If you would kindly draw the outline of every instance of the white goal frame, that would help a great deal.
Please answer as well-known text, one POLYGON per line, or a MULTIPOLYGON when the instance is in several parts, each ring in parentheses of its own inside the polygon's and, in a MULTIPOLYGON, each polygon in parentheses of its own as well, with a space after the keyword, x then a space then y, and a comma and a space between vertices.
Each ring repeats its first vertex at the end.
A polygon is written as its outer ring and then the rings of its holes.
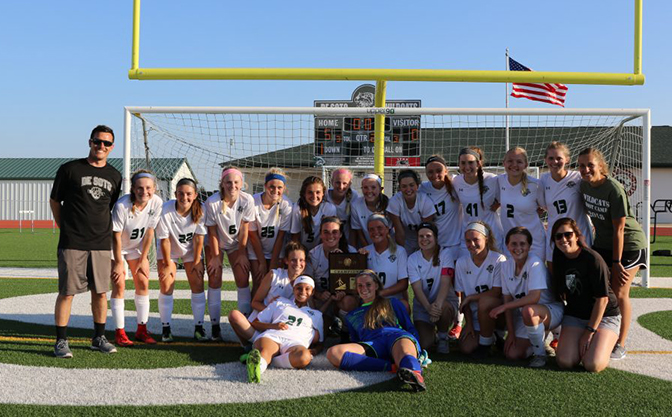
MULTIPOLYGON (((643 189, 642 220, 642 225, 647 241, 647 264, 650 268, 650 198, 651 170, 651 117, 649 109, 549 109, 473 108, 349 108, 282 107, 165 107, 143 106, 129 106, 124 108, 124 148, 123 187, 124 193, 128 193, 130 189, 131 161, 131 138, 133 114, 162 113, 191 113, 216 114, 225 113, 248 114, 296 114, 321 116, 336 115, 370 116, 380 114, 400 116, 439 116, 443 115, 486 116, 627 116, 642 117, 642 185, 643 189)), ((642 286, 648 287, 651 269, 641 270, 642 286)))

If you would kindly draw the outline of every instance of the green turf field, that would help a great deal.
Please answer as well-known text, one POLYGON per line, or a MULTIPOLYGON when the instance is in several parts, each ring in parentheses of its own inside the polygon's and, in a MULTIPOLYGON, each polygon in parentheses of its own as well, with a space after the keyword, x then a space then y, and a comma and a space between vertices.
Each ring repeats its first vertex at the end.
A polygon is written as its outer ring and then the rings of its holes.
POLYGON ((642 326, 664 338, 672 341, 672 311, 660 311, 646 314, 639 317, 638 321, 642 326))

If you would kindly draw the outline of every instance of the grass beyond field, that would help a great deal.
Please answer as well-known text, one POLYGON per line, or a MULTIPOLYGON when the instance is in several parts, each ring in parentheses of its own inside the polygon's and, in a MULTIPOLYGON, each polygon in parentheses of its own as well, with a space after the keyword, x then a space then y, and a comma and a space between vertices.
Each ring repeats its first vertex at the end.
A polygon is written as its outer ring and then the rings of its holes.
MULTIPOLYGON (((511 364, 496 356, 482 363, 477 363, 462 355, 453 350, 449 355, 432 354, 434 362, 425 373, 428 392, 413 394, 392 380, 358 390, 316 397, 251 404, 245 403, 220 405, 208 404, 217 400, 203 397, 201 405, 132 407, 110 406, 88 407, 1 405, 0 415, 155 416, 181 415, 272 416, 288 415, 311 416, 325 415, 384 416, 400 415, 417 416, 446 414, 471 415, 585 415, 589 414, 614 415, 669 415, 672 408, 672 383, 612 369, 594 375, 581 371, 568 372, 559 370, 552 361, 545 369, 534 370, 524 367, 525 363, 511 364)), ((52 357, 53 327, 23 323, 3 318, 0 322, 0 362, 49 367, 78 368, 138 368, 142 369, 202 365, 235 361, 241 352, 239 348, 226 343, 193 344, 188 340, 178 339, 175 344, 151 346, 141 345, 121 350, 115 355, 105 356, 88 349, 91 329, 69 329, 75 360, 57 360, 52 357)), ((56 279, 0 279, 0 298, 31 294, 55 292, 56 279)), ((670 332, 671 312, 643 315, 643 324, 658 329, 658 333, 670 332)), ((633 289, 633 297, 672 297, 672 289, 633 289)), ((175 304, 179 312, 188 314, 188 301, 175 304)), ((186 282, 178 283, 178 289, 186 289, 186 282)), ((224 302, 224 308, 230 307, 228 302, 224 302)))

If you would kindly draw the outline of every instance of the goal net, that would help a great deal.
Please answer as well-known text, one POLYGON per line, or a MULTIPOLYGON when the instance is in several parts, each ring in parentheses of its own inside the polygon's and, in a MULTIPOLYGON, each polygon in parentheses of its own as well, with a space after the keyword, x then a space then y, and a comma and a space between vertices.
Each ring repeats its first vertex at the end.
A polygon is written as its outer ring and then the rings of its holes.
POLYGON ((238 166, 245 175, 246 192, 253 193, 262 191, 265 174, 270 167, 282 167, 288 175, 287 194, 293 201, 297 200, 302 180, 311 174, 328 180, 333 169, 346 166, 355 172, 354 187, 358 189, 362 174, 373 171, 374 114, 385 112, 385 192, 390 196, 395 190, 394 178, 400 169, 422 169, 422 163, 432 154, 441 154, 450 166, 457 166, 459 149, 477 145, 485 154, 486 171, 502 173, 502 161, 507 148, 519 146, 527 150, 531 175, 538 176, 546 170, 544 159, 546 146, 552 141, 564 142, 572 150, 571 167, 576 168, 578 152, 589 146, 600 148, 608 161, 613 176, 623 184, 638 220, 648 228, 649 131, 648 110, 568 109, 407 109, 335 108, 181 108, 135 107, 126 109, 126 144, 125 159, 130 172, 140 168, 152 169, 159 181, 159 193, 163 199, 173 198, 175 185, 180 178, 187 176, 196 179, 204 195, 216 191, 222 167, 228 165, 238 166))

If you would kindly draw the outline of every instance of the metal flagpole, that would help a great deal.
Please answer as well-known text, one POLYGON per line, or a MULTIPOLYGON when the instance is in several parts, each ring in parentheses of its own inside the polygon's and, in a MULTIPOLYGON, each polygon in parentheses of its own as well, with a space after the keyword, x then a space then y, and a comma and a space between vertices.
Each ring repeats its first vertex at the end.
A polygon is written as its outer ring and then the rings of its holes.
MULTIPOLYGON (((509 115, 507 114, 505 118, 505 152, 510 149, 509 128, 509 115)), ((505 82, 505 98, 506 108, 509 109, 509 84, 505 82)), ((509 65, 509 51, 507 47, 505 56, 506 58, 506 70, 508 71, 510 70, 509 65)))

